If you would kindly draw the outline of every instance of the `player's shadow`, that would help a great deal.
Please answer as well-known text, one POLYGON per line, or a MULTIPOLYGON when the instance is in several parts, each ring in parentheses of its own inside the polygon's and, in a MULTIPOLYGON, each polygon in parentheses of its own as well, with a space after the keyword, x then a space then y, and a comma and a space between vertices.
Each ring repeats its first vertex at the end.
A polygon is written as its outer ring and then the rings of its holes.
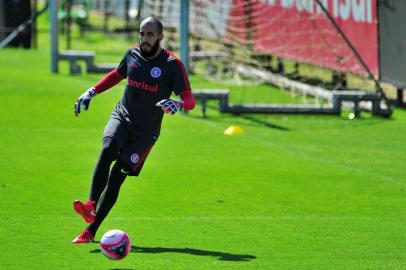
POLYGON ((202 250, 198 249, 188 248, 175 248, 153 247, 139 247, 131 246, 131 252, 146 253, 164 253, 168 252, 179 253, 189 254, 197 256, 205 256, 218 257, 219 260, 226 261, 250 261, 256 258, 256 256, 250 255, 246 255, 227 253, 215 251, 202 250))
MULTIPOLYGON (((167 252, 176 253, 180 253, 193 255, 198 256, 207 256, 216 257, 222 261, 250 261, 257 258, 255 257, 257 256, 249 255, 236 254, 214 251, 202 250, 198 249, 188 248, 175 248, 153 247, 147 247, 131 246, 130 252, 141 253, 149 253, 153 254, 160 253, 169 253, 167 252)), ((90 253, 99 253, 102 251, 99 249, 95 249, 90 251, 90 253)))

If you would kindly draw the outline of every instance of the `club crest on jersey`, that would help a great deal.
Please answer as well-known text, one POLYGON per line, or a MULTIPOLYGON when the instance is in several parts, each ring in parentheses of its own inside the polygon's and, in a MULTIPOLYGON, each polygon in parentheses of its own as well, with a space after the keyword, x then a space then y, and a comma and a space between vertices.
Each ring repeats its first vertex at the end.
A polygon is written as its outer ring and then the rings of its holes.
POLYGON ((155 67, 151 70, 150 74, 153 78, 157 78, 161 76, 161 69, 159 67, 155 67))
POLYGON ((134 154, 136 153, 132 154, 130 158, 131 162, 135 164, 136 163, 138 162, 139 158, 138 154, 134 154))

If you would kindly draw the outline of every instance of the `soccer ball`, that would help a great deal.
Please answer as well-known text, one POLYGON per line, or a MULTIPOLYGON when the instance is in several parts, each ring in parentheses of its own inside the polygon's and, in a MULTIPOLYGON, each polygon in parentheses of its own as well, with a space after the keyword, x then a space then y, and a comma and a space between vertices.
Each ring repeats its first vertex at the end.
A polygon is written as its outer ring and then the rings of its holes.
POLYGON ((108 258, 112 260, 120 260, 124 258, 128 255, 131 245, 130 239, 127 233, 120 230, 114 229, 116 230, 111 230, 105 233, 102 238, 100 242, 100 247, 103 254, 108 258))

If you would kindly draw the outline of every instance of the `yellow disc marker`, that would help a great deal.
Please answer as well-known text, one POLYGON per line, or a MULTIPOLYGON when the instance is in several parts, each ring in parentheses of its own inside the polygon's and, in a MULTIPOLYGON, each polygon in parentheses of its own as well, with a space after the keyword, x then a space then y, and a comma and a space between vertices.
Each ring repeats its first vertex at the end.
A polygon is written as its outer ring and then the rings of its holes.
POLYGON ((237 126, 231 126, 227 128, 224 132, 225 135, 235 135, 243 133, 244 131, 241 127, 237 126))

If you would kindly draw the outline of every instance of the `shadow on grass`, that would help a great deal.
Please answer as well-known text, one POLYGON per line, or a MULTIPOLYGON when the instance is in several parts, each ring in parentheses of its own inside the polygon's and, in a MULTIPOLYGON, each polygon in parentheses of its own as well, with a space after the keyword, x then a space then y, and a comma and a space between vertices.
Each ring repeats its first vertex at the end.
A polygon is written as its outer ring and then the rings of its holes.
POLYGON ((243 115, 243 116, 241 117, 245 119, 261 125, 268 128, 271 128, 283 131, 290 131, 290 129, 285 127, 270 123, 271 122, 266 121, 250 116, 243 115))
MULTIPOLYGON (((131 246, 130 252, 141 253, 149 253, 153 254, 160 253, 177 253, 188 254, 198 256, 205 256, 218 257, 218 260, 225 261, 250 261, 257 258, 252 255, 248 255, 234 254, 221 252, 196 249, 188 248, 175 248, 153 247, 141 247, 131 246)), ((90 253, 101 253, 101 249, 95 249, 90 251, 90 253)))
POLYGON ((267 128, 270 128, 282 131, 290 131, 290 129, 282 126, 271 123, 267 120, 263 120, 256 116, 247 114, 226 114, 219 117, 218 115, 210 117, 208 114, 205 118, 201 115, 186 115, 191 118, 209 122, 213 122, 217 123, 224 122, 229 122, 231 116, 237 117, 237 116, 252 123, 257 125, 261 125, 267 128))

